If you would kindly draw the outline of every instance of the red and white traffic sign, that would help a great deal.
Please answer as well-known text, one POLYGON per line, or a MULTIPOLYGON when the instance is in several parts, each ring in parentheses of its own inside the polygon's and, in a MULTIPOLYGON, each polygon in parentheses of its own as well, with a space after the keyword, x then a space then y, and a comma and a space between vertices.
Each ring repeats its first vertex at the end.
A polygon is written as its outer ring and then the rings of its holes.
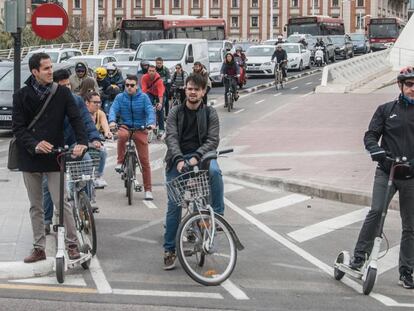
POLYGON ((56 4, 48 3, 37 7, 33 13, 31 21, 33 31, 40 37, 48 40, 55 39, 59 37, 66 31, 68 24, 68 16, 66 11, 60 6, 56 4))

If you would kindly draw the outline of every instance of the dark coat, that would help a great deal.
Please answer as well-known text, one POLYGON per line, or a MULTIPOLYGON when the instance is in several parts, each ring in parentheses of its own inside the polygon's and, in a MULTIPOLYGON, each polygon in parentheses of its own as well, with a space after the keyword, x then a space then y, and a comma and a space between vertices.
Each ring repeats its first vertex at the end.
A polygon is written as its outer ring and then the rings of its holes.
POLYGON ((30 76, 25 86, 16 92, 13 96, 13 102, 12 129, 16 139, 19 153, 18 164, 19 170, 27 172, 47 172, 60 170, 55 155, 35 154, 35 148, 40 141, 45 140, 52 144, 55 148, 64 146, 64 119, 67 115, 75 133, 79 144, 87 145, 87 135, 80 114, 79 109, 76 104, 70 90, 66 87, 58 86, 57 90, 41 117, 29 132, 27 128, 44 103, 44 101, 41 102, 30 83, 30 76))
MULTIPOLYGON (((199 141, 200 145, 196 152, 196 153, 200 159, 207 152, 216 150, 219 144, 220 139, 219 136, 219 120, 218 115, 215 109, 211 107, 207 107, 203 104, 202 104, 196 114, 197 120, 199 141)), ((183 104, 173 107, 169 113, 168 116, 166 132, 166 143, 168 148, 165 159, 167 166, 167 171, 179 161, 183 159, 183 154, 181 151, 180 143, 184 126, 184 108, 185 102, 183 104)))

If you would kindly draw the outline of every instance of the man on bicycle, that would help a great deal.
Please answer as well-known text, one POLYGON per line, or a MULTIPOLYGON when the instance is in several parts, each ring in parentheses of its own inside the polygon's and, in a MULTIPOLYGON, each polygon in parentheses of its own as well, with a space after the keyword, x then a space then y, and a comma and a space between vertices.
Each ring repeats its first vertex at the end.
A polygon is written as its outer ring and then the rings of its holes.
MULTIPOLYGON (((118 114, 123 123, 118 130, 117 155, 117 163, 115 170, 119 172, 121 169, 125 154, 126 146, 129 136, 129 131, 123 127, 134 128, 148 127, 155 128, 155 117, 153 108, 150 100, 147 95, 141 92, 138 87, 138 79, 136 75, 128 75, 125 82, 125 91, 117 95, 110 110, 109 117, 109 124, 110 128, 115 128, 118 114)), ((142 168, 143 179, 145 194, 145 200, 153 200, 152 194, 151 175, 149 156, 147 131, 135 131, 133 138, 142 168)))
MULTIPOLYGON (((166 143, 168 148, 165 159, 166 165, 166 180, 168 182, 179 176, 183 168, 186 160, 189 165, 194 166, 198 164, 203 155, 210 151, 216 150, 219 144, 219 121, 217 113, 214 108, 206 106, 203 102, 203 98, 206 87, 206 81, 202 76, 195 74, 191 74, 186 80, 186 101, 180 105, 172 108, 168 117, 166 143)), ((166 216, 166 227, 164 237, 164 269, 169 270, 175 268, 176 250, 175 240, 181 217, 181 207, 177 206, 171 199, 168 199, 168 208, 166 216)), ((211 160, 209 168, 209 174, 212 198, 212 206, 215 212, 221 215, 224 215, 224 192, 222 176, 216 160, 211 160)))
POLYGON ((240 69, 239 65, 235 62, 234 56, 230 52, 225 55, 225 60, 223 64, 222 65, 220 72, 222 76, 225 76, 224 81, 225 91, 224 96, 225 94, 225 103, 224 107, 227 107, 228 104, 226 95, 230 88, 232 89, 234 96, 234 100, 237 101, 239 96, 238 94, 237 87, 237 79, 240 74, 240 69))
POLYGON ((395 172, 390 201, 395 193, 399 191, 400 212, 402 223, 402 233, 399 258, 399 284, 408 289, 414 289, 414 284, 412 276, 414 265, 414 138, 414 70, 411 66, 401 71, 397 78, 399 87, 401 92, 397 100, 379 106, 373 116, 364 137, 364 143, 366 148, 370 153, 372 160, 378 162, 375 175, 371 209, 366 217, 358 238, 350 265, 352 269, 358 270, 362 268, 365 261, 370 255, 381 217, 384 202, 391 164, 387 159, 387 154, 391 157, 406 157, 412 167, 406 169, 402 169, 395 172), (377 143, 381 140, 380 145, 377 143))
MULTIPOLYGON (((175 71, 173 75, 172 76, 171 82, 172 86, 175 90, 177 92, 180 94, 180 103, 183 103, 185 99, 185 92, 184 88, 185 84, 185 81, 188 76, 187 72, 183 70, 182 66, 179 62, 175 67, 175 71)), ((173 95, 175 94, 170 94, 173 95)))
POLYGON ((163 100, 165 89, 164 84, 162 79, 156 71, 156 66, 150 64, 148 68, 148 72, 142 76, 141 83, 142 92, 148 95, 149 98, 152 104, 156 103, 155 105, 157 113, 157 123, 159 127, 159 134, 161 137, 165 130, 164 122, 163 100))
POLYGON ((163 100, 163 104, 166 116, 168 116, 169 110, 169 91, 171 83, 171 75, 169 69, 165 66, 164 65, 163 58, 161 57, 157 57, 155 61, 156 61, 156 71, 160 76, 163 81, 165 90, 164 93, 163 100))
POLYGON ((271 61, 275 61, 274 60, 276 57, 276 61, 282 71, 282 76, 285 81, 286 81, 287 74, 286 70, 287 58, 287 54, 285 50, 283 49, 281 44, 278 44, 272 56, 271 61))

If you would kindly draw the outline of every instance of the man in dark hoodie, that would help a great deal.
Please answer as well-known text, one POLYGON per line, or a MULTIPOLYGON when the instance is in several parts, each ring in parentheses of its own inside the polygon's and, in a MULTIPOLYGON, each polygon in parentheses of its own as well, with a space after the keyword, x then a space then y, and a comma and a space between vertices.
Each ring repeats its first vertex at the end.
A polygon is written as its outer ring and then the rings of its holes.
MULTIPOLYGON (((84 62, 80 61, 75 64, 75 73, 72 74, 69 79, 70 81, 72 93, 73 91, 75 94, 79 95, 81 82, 82 83, 87 77, 90 77, 87 64, 84 62)), ((99 93, 99 87, 95 79, 95 91, 99 93)))
POLYGON ((229 52, 225 55, 225 59, 224 63, 223 63, 220 71, 221 75, 225 76, 228 78, 224 78, 225 93, 225 107, 227 107, 227 97, 226 95, 229 90, 229 88, 232 88, 234 94, 235 94, 234 98, 237 102, 239 96, 237 90, 237 78, 238 78, 240 74, 240 70, 239 66, 235 61, 233 54, 229 52))

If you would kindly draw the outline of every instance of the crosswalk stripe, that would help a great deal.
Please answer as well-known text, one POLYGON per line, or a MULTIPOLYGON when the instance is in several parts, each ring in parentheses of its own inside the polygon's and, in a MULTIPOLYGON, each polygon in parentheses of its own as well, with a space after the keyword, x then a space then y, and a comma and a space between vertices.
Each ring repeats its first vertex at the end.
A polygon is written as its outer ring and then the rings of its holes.
POLYGON ((256 205, 248 207, 246 208, 251 211, 255 214, 259 214, 271 211, 278 209, 295 204, 305 201, 309 200, 310 198, 311 197, 299 194, 292 194, 287 196, 270 201, 256 205))
POLYGON ((349 225, 364 219, 369 210, 369 207, 365 207, 367 208, 360 209, 347 214, 343 215, 320 222, 303 228, 292 232, 288 233, 289 236, 299 242, 303 242, 322 235, 326 234, 335 230, 349 225))
MULTIPOLYGON (((392 269, 397 266, 398 266, 399 261, 399 257, 400 245, 396 245, 388 250, 384 257, 380 258, 378 262, 378 274, 382 274, 392 269)), ((380 253, 380 257, 384 255, 385 251, 380 253)))
POLYGON ((239 185, 233 184, 225 184, 224 187, 224 193, 227 193, 237 191, 243 189, 244 187, 239 185))

